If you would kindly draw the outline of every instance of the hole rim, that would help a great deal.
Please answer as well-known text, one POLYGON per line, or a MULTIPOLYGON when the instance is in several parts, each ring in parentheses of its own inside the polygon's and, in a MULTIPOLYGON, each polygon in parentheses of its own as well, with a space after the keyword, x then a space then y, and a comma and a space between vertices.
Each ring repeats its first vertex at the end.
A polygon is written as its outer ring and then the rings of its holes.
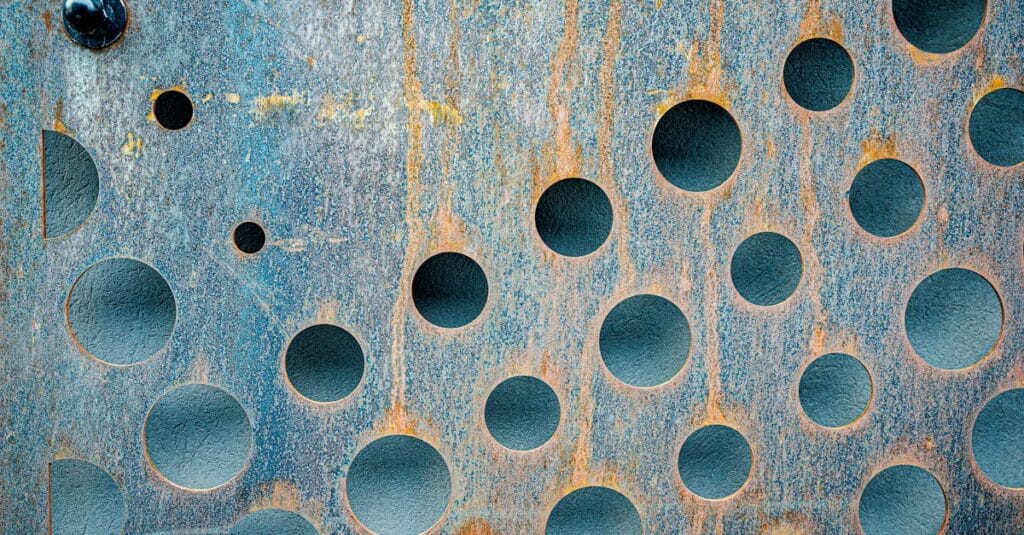
POLYGON ((63 311, 65 328, 74 346, 89 358, 103 365, 118 368, 128 368, 146 363, 169 352, 178 329, 180 306, 170 279, 153 265, 146 261, 137 257, 122 255, 117 255, 106 257, 102 257, 90 264, 77 275, 71 283, 65 295, 63 311), (158 350, 145 358, 131 363, 114 363, 106 361, 89 351, 81 342, 75 333, 70 320, 70 304, 72 292, 83 276, 94 267, 109 260, 130 260, 142 264, 156 272, 168 286, 174 305, 174 320, 167 338, 158 350))
POLYGON ((548 183, 532 205, 531 218, 532 236, 540 244, 541 251, 550 252, 557 258, 572 261, 583 261, 599 255, 608 247, 619 225, 617 221, 619 212, 616 208, 608 191, 594 180, 577 176, 565 176, 548 183), (554 186, 563 182, 577 180, 590 183, 599 189, 608 203, 611 213, 611 224, 607 234, 599 245, 591 251, 583 255, 574 256, 562 254, 549 246, 540 233, 537 223, 537 208, 544 195, 554 186))
POLYGON ((506 454, 519 455, 526 455, 535 453, 552 446, 558 442, 556 439, 562 431, 563 427, 566 422, 566 410, 563 398, 557 389, 553 387, 551 383, 540 376, 523 372, 505 376, 489 383, 484 400, 479 411, 480 423, 485 435, 506 454), (486 407, 491 395, 497 387, 503 384, 507 381, 519 377, 526 377, 540 381, 548 387, 554 395, 558 403, 558 420, 554 432, 541 444, 533 448, 522 450, 511 448, 503 444, 493 436, 487 423, 486 414, 486 407))
POLYGON ((950 497, 946 487, 938 476, 935 470, 930 469, 926 464, 913 457, 902 455, 890 459, 883 464, 872 468, 860 482, 856 497, 856 506, 852 507, 855 525, 860 533, 864 534, 860 516, 860 504, 863 498, 863 494, 869 484, 881 473, 892 468, 902 466, 908 466, 919 469, 930 475, 939 487, 942 493, 944 502, 944 518, 937 534, 945 534, 950 518, 950 497))
POLYGON ((782 90, 785 100, 798 110, 807 114, 811 117, 829 115, 845 111, 850 106, 859 84, 859 70, 855 59, 847 47, 838 41, 827 35, 815 33, 798 39, 787 49, 781 65, 782 76, 780 77, 782 90), (852 74, 849 88, 841 100, 833 107, 822 110, 814 110, 803 106, 794 99, 789 91, 785 79, 785 67, 793 51, 801 45, 814 40, 825 40, 837 45, 845 54, 849 60, 852 68, 852 74))
POLYGON ((926 219, 930 197, 928 183, 919 171, 918 162, 905 159, 900 155, 893 155, 873 159, 857 166, 846 185, 843 196, 843 203, 847 209, 843 211, 851 226, 860 237, 869 241, 876 241, 882 243, 893 243, 903 239, 919 230, 926 219), (915 220, 905 231, 892 236, 879 236, 871 233, 861 226, 853 214, 849 197, 849 193, 859 173, 867 166, 883 160, 894 160, 902 163, 912 170, 920 182, 922 190, 922 200, 921 207, 915 220))
POLYGON ((416 319, 421 328, 425 326, 427 330, 435 330, 440 333, 447 333, 465 331, 481 323, 483 318, 489 313, 496 292, 492 291, 490 278, 484 264, 464 250, 458 250, 445 248, 437 250, 424 256, 422 261, 417 264, 404 291, 416 319), (483 305, 474 318, 465 324, 449 327, 436 324, 426 318, 420 310, 413 293, 413 288, 416 277, 423 265, 428 261, 434 258, 446 254, 454 254, 464 256, 473 262, 482 272, 486 286, 487 294, 483 305))
POLYGON ((337 407, 358 398, 366 381, 368 362, 365 339, 360 334, 336 321, 313 321, 302 325, 298 330, 289 335, 279 354, 279 371, 287 390, 295 400, 311 405, 315 408, 328 408, 337 407), (362 354, 363 364, 359 379, 355 387, 347 394, 338 399, 331 401, 321 401, 310 398, 301 393, 293 384, 287 371, 287 352, 296 337, 311 328, 322 325, 331 326, 340 329, 354 338, 358 345, 362 354))
POLYGON ((648 130, 646 142, 646 151, 648 158, 651 172, 658 187, 667 186, 669 191, 673 191, 683 195, 705 196, 713 194, 726 195, 727 186, 731 186, 743 170, 747 154, 747 145, 748 141, 744 126, 734 113, 732 106, 723 99, 718 99, 710 95, 693 95, 673 99, 663 103, 665 111, 661 115, 655 116, 653 124, 648 130), (729 115, 736 126, 740 139, 740 152, 732 173, 718 185, 703 191, 696 191, 684 189, 675 185, 660 171, 653 155, 654 133, 660 120, 672 109, 681 104, 689 101, 702 101, 711 103, 721 108, 729 115))
POLYGON ((235 224, 229 232, 229 241, 234 251, 239 255, 244 258, 252 257, 264 252, 268 249, 271 241, 271 236, 265 224, 256 218, 245 219, 235 224), (237 242, 236 233, 241 226, 249 224, 256 225, 261 231, 263 235, 263 239, 260 248, 251 253, 244 251, 239 247, 237 242))
MULTIPOLYGON (((893 0, 886 0, 887 7, 888 19, 890 27, 890 33, 896 35, 898 40, 902 42, 904 46, 909 47, 914 51, 925 56, 927 58, 934 58, 942 60, 950 59, 955 55, 971 47, 978 40, 989 24, 990 20, 990 4, 988 0, 984 0, 985 6, 983 11, 983 15, 978 27, 970 39, 961 46, 948 52, 930 52, 920 48, 909 41, 903 33, 896 21, 893 6, 893 0)), ((919 62, 915 62, 915 65, 922 68, 928 66, 919 62)))
POLYGON ((970 132, 971 119, 978 104, 986 97, 993 93, 1003 90, 1009 90, 1024 94, 1024 87, 1006 85, 985 91, 985 92, 968 104, 968 110, 963 125, 963 130, 962 134, 967 142, 965 143, 972 158, 975 162, 980 162, 982 167, 986 167, 997 172, 1013 172, 1024 168, 1024 158, 1022 161, 1010 166, 1003 166, 990 162, 984 157, 980 153, 975 145, 970 132))
POLYGON ((859 426, 867 417, 875 405, 876 389, 874 376, 871 369, 866 365, 864 360, 853 354, 841 349, 836 350, 826 350, 806 358, 798 370, 797 380, 795 382, 795 397, 797 402, 798 412, 803 420, 816 428, 829 431, 843 432, 859 426), (819 423, 808 415, 800 398, 800 386, 807 368, 820 358, 834 354, 839 354, 850 358, 859 363, 866 373, 868 378, 869 394, 868 401, 864 408, 855 418, 840 426, 829 426, 819 423))
POLYGON ((680 440, 676 439, 676 447, 672 450, 671 459, 668 464, 673 472, 675 481, 681 490, 693 498, 713 503, 722 503, 736 499, 748 489, 753 483, 758 462, 758 453, 753 442, 749 438, 745 428, 728 421, 716 420, 703 422, 691 428, 680 440), (707 498, 695 492, 688 487, 683 480, 679 465, 680 454, 687 440, 695 433, 703 429, 716 426, 729 428, 741 436, 750 451, 750 467, 743 483, 731 494, 717 498, 707 498))
POLYGON ((184 87, 178 86, 162 89, 154 89, 151 100, 150 113, 154 123, 162 130, 166 132, 180 132, 186 130, 195 122, 196 110, 195 103, 184 87), (189 104, 190 110, 189 119, 184 125, 179 128, 170 128, 163 124, 156 109, 157 103, 164 95, 170 93, 178 93, 185 97, 189 104))
POLYGON ((972 412, 966 434, 966 448, 969 453, 970 465, 974 474, 980 474, 981 477, 974 476, 974 479, 985 485, 1000 492, 1015 492, 1024 491, 1024 484, 1019 487, 1013 487, 1005 486, 995 481, 983 470, 978 462, 974 452, 973 435, 977 423, 977 419, 984 410, 993 400, 1002 395, 1017 390, 1024 390, 1024 384, 1011 384, 1005 387, 1002 386, 998 387, 979 404, 977 410, 972 412))
POLYGON ((141 440, 141 447, 146 467, 146 471, 174 489, 191 495, 209 493, 221 490, 232 484, 239 484, 242 477, 248 472, 256 450, 256 433, 253 425, 254 420, 250 412, 231 391, 211 383, 194 381, 189 381, 172 385, 161 392, 149 406, 142 423, 140 436, 141 440), (227 395, 238 404, 248 420, 249 435, 247 456, 245 460, 231 477, 218 485, 207 488, 196 488, 184 486, 175 482, 161 472, 155 465, 150 455, 146 440, 146 432, 152 411, 161 400, 172 392, 193 385, 205 386, 219 390, 227 395))
POLYGON ((47 534, 52 534, 53 521, 52 500, 52 494, 53 464, 64 462, 79 462, 86 463, 97 469, 108 477, 114 484, 119 491, 122 503, 121 529, 121 533, 123 533, 128 520, 128 507, 124 485, 112 476, 112 474, 106 468, 95 462, 79 457, 68 457, 58 458, 54 457, 47 462, 46 491, 46 512, 47 534))
POLYGON ((605 376, 611 378, 609 383, 624 391, 644 391, 652 393, 673 388, 688 371, 688 367, 695 352, 694 345, 694 335, 695 329, 686 312, 674 299, 653 291, 642 291, 630 294, 623 298, 605 305, 607 309, 600 315, 601 321, 597 328, 596 359, 605 376), (674 374, 663 382, 653 385, 646 386, 634 385, 626 382, 615 375, 607 365, 601 350, 600 334, 609 314, 619 305, 630 299, 643 296, 653 296, 663 299, 674 306, 682 316, 687 325, 687 333, 689 341, 686 354, 682 356, 682 364, 674 374))
POLYGON ((619 495, 625 499, 636 513, 640 523, 640 533, 642 534, 646 532, 644 528, 645 523, 645 519, 635 501, 619 487, 599 482, 594 484, 589 482, 580 486, 571 485, 569 491, 559 495, 552 505, 548 508, 546 513, 543 518, 543 529, 539 533, 546 534, 549 520, 551 515, 558 506, 569 496, 584 489, 595 488, 601 489, 613 492, 619 495))
POLYGON ((768 229, 760 230, 747 235, 744 235, 734 247, 728 261, 728 269, 729 275, 726 279, 732 293, 739 299, 735 300, 745 308, 753 307, 751 310, 757 311, 763 309, 781 308, 794 300, 797 295, 800 294, 807 278, 803 276, 806 271, 804 265, 804 252, 797 243, 787 234, 780 230, 769 228, 768 229), (737 249, 748 239, 754 236, 765 233, 776 234, 788 240, 796 249, 799 255, 801 268, 798 283, 791 293, 783 300, 773 304, 763 305, 756 304, 747 300, 739 291, 733 282, 733 278, 731 273, 732 259, 737 249))

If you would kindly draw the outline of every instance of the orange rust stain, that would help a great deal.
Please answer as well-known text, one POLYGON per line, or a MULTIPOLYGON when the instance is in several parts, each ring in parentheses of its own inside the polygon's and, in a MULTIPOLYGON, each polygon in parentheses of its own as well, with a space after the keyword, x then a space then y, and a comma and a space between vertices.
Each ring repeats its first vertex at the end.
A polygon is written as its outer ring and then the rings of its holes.
POLYGON ((992 76, 986 85, 979 89, 975 89, 973 92, 973 103, 975 104, 986 94, 992 91, 1006 87, 1007 83, 1005 79, 997 74, 992 76))
POLYGON ((698 98, 717 103, 726 109, 732 108, 723 91, 722 74, 721 41, 724 18, 724 0, 712 0, 709 7, 710 13, 710 26, 707 40, 702 47, 700 42, 695 40, 688 54, 689 70, 685 97, 689 99, 698 98))
MULTIPOLYGON (((578 174, 582 155, 582 148, 573 144, 570 120, 571 116, 571 96, 577 82, 573 76, 578 45, 578 30, 577 26, 578 8, 578 0, 566 0, 565 5, 563 35, 552 60, 550 80, 547 99, 549 110, 554 124, 553 147, 547 146, 542 151, 547 159, 552 161, 547 174, 556 180, 578 174)), ((535 190, 534 195, 539 196, 540 192, 535 190)))
POLYGON ((862 156, 858 163, 858 169, 859 169, 871 162, 879 159, 892 158, 897 158, 897 150, 896 143, 893 137, 889 137, 883 138, 877 129, 873 129, 869 138, 861 142, 862 156))
POLYGON ((819 33, 821 22, 821 9, 820 0, 808 0, 807 7, 805 11, 799 27, 798 40, 804 40, 819 33))
POLYGON ((51 14, 49 11, 45 11, 43 14, 44 25, 47 31, 48 32, 52 31, 52 27, 51 14))
POLYGON ((55 112, 55 116, 53 126, 54 131, 56 131, 60 133, 67 134, 68 130, 65 125, 62 119, 63 111, 63 104, 62 99, 58 98, 55 112))
POLYGON ((498 535, 499 531, 494 528, 487 522, 481 519, 472 519, 467 521, 460 526, 455 531, 456 535, 498 535))

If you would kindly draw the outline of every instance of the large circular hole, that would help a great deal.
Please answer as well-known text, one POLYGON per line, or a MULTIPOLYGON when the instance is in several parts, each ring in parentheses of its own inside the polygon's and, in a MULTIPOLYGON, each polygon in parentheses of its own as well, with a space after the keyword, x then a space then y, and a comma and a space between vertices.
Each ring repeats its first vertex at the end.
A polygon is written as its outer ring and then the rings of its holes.
POLYGON ((168 90, 160 93, 153 104, 153 113, 156 120, 163 128, 170 130, 179 130, 187 126, 192 120, 194 111, 192 101, 184 92, 177 90, 168 90))
POLYGON ((746 439, 735 429, 722 425, 709 425, 696 430, 684 441, 678 456, 678 469, 682 482, 691 492, 705 499, 721 499, 736 493, 744 484, 749 476, 752 465, 752 452, 746 439))
POLYGON ((892 0, 892 9, 896 26, 907 41, 917 48, 926 52, 939 54, 952 52, 966 45, 978 31, 985 16, 986 0, 892 0))
POLYGON ((969 135, 972 146, 985 161, 997 166, 1010 167, 1024 162, 1024 92, 1010 88, 1001 88, 988 93, 981 98, 974 107, 969 118, 969 135))
POLYGON ((783 235, 772 232, 763 232, 751 236, 744 240, 733 254, 730 267, 731 278, 734 286, 739 294, 750 303, 761 306, 770 306, 783 302, 793 294, 799 284, 802 274, 802 258, 799 250, 793 242, 783 235))
POLYGON ((551 387, 541 380, 530 376, 516 376, 505 380, 492 390, 485 404, 485 422, 489 432, 500 444, 510 449, 523 451, 538 448, 549 440, 558 428, 560 416, 560 405, 557 396, 551 387))
POLYGON ((790 53, 785 62, 783 77, 786 89, 791 98, 800 106, 811 111, 825 111, 836 107, 845 99, 851 88, 854 76, 854 65, 850 56, 842 46, 832 40, 824 38, 814 38, 799 43, 790 53))
POLYGON ((287 348, 285 356, 285 371, 290 384, 303 396, 316 402, 333 402, 348 396, 358 385, 362 377, 364 369, 364 354, 358 341, 348 332, 340 327, 329 324, 318 324, 302 330, 292 339, 287 348))
POLYGON ((872 478, 863 490, 859 505, 859 517, 861 527, 866 535, 934 535, 940 532, 946 516, 946 504, 944 492, 937 480, 927 471, 919 467, 908 465, 897 465, 885 469, 872 478))
POLYGON ((318 535, 318 531, 302 516, 294 512, 280 509, 264 509, 244 515, 231 529, 228 535, 265 535, 269 534, 282 535, 318 535))
POLYGON ((599 186, 587 180, 576 178, 560 180, 549 187, 541 196, 536 207, 535 222, 539 235, 547 246, 557 253, 566 256, 577 257, 586 255, 598 249, 606 240, 612 227, 612 206, 607 196, 599 186))
POLYGON ((740 129, 730 113, 717 104, 703 100, 687 100, 673 106, 658 121, 653 134, 652 143, 653 158, 660 173, 673 185, 684 190, 698 192, 710 190, 722 184, 733 174, 739 162, 742 143, 740 129))
POLYGON ((1024 489, 1024 453, 1021 448, 1024 444, 1024 388, 1018 388, 1001 393, 989 401, 978 414, 973 427, 971 440, 974 457, 981 471, 992 481, 1002 486, 1017 489, 1024 489))
POLYGON ((872 391, 871 378, 862 363, 849 355, 838 353, 832 353, 817 358, 806 368, 801 377, 799 385, 799 399, 802 408, 809 418, 820 425, 827 427, 839 427, 851 423, 865 412, 871 399, 872 391))
POLYGON ((245 254, 254 254, 259 252, 264 248, 266 241, 266 233, 264 229, 260 224, 250 221, 246 221, 236 226, 232 234, 233 241, 236 248, 241 252, 245 254))
POLYGON ((667 382, 679 372, 688 356, 691 342, 690 327, 686 317, 671 301, 656 295, 643 294, 628 298, 617 304, 607 315, 602 325, 599 338, 600 352, 606 366, 615 377, 631 386, 650 387, 667 382))
POLYGON ((486 304, 488 293, 487 279, 483 271, 475 261, 463 254, 450 252, 435 255, 427 259, 417 270, 412 283, 412 295, 416 308, 427 321, 440 327, 453 328, 464 326, 478 317, 486 304))
POLYGON ((616 491, 606 487, 591 486, 578 489, 563 497, 556 505, 548 516, 545 529, 545 535, 629 535, 642 533, 641 519, 635 507, 627 497, 616 491))
POLYGON ((924 188, 919 176, 913 168, 901 161, 893 159, 881 159, 870 163, 858 172, 847 194, 851 212, 857 223, 869 233, 881 237, 892 237, 907 231, 918 219, 924 203, 924 188))
POLYGON ((51 462, 49 466, 49 525, 52 534, 106 534, 121 533, 125 519, 125 506, 122 492, 117 484, 105 470, 89 462, 75 459, 65 459, 51 462))
POLYGON ((381 535, 401 535, 422 533, 437 523, 446 510, 451 492, 451 477, 446 462, 437 450, 422 440, 406 435, 391 435, 376 440, 361 450, 353 460, 347 476, 346 485, 347 498, 354 515, 366 528, 381 535))
POLYGON ((970 270, 958 268, 951 268, 938 271, 929 276, 915 288, 908 302, 905 314, 905 327, 910 344, 919 356, 933 366, 944 369, 959 369, 967 367, 981 360, 993 349, 1000 335, 1003 318, 1001 302, 994 288, 984 277, 970 270))
POLYGON ((166 344, 172 333, 176 319, 175 299, 167 282, 157 271, 142 262, 126 258, 111 258, 96 263, 80 275, 69 291, 67 302, 67 320, 72 336, 84 350, 96 358, 113 365, 127 365, 137 363, 152 356, 166 344))
POLYGON ((44 237, 50 238, 68 234, 81 227, 96 206, 99 190, 99 177, 95 161, 84 147, 68 135, 54 131, 42 130, 43 187, 43 211, 44 237))
POLYGON ((187 384, 165 394, 154 403, 144 424, 143 441, 148 459, 159 473, 177 486, 195 490, 208 490, 226 483, 242 471, 248 461, 253 442, 253 434, 249 418, 242 407, 234 397, 220 388, 203 384, 187 384))

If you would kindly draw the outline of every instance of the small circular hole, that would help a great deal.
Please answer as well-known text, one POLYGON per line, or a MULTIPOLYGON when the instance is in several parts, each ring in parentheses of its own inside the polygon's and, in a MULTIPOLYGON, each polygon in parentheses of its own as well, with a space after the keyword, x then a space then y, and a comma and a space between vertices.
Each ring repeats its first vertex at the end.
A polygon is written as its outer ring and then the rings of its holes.
POLYGON ((748 479, 752 466, 752 453, 748 442, 737 430, 724 425, 709 425, 696 430, 684 442, 678 455, 678 468, 681 479, 686 488, 698 496, 707 499, 720 499, 725 498, 739 491, 748 479))
POLYGON ((512 450, 525 451, 540 447, 550 439, 557 429, 560 417, 560 406, 559 401, 553 389, 540 379, 528 376, 516 376, 505 380, 492 390, 485 404, 485 422, 490 433, 500 444, 512 450))
POLYGON ((340 327, 329 324, 317 324, 302 330, 292 339, 287 348, 285 358, 285 371, 290 383, 303 396, 314 401, 326 403, 340 400, 354 391, 362 378, 364 367, 364 355, 359 343, 350 333, 340 327))
POLYGON ((986 0, 892 0, 892 11, 896 26, 905 39, 917 48, 926 52, 938 54, 953 52, 967 44, 978 31, 984 19, 986 7, 986 0))
POLYGON ((804 413, 814 422, 825 427, 841 427, 854 421, 866 411, 872 395, 871 378, 862 363, 853 357, 842 353, 832 353, 816 358, 803 372, 799 384, 799 400, 804 413))
POLYGON ((255 254, 261 251, 264 247, 266 243, 266 234, 264 228, 256 222, 247 221, 236 226, 233 232, 233 239, 235 247, 244 254, 255 254))
POLYGON ((994 287, 981 275, 968 269, 950 268, 935 272, 922 281, 913 291, 906 307, 904 322, 908 339, 915 352, 930 365, 943 369, 962 369, 974 364, 984 358, 996 344, 1001 333, 1003 314, 1001 301, 994 287))
POLYGON ((652 152, 654 161, 661 175, 674 186, 687 191, 698 192, 710 190, 722 184, 734 173, 740 160, 742 141, 739 127, 732 115, 718 104, 703 100, 687 100, 674 105, 657 121, 652 139, 652 152))
POLYGON ((584 256, 598 249, 606 240, 612 228, 612 206, 607 196, 599 186, 587 180, 576 178, 570 178, 555 183, 545 190, 538 202, 535 214, 535 222, 539 235, 547 246, 557 253, 565 256, 574 257, 584 256))
POLYGON ((851 213, 858 224, 866 231, 873 235, 884 238, 896 236, 910 229, 917 220, 923 207, 925 194, 923 185, 916 171, 904 162, 893 159, 881 159, 868 164, 857 173, 847 194, 851 213))
POLYGON ((750 303, 761 306, 771 306, 785 301, 797 288, 802 276, 802 258, 799 250, 793 242, 783 235, 772 232, 762 232, 749 237, 742 242, 733 254, 730 266, 730 273, 733 284, 739 294, 750 303))
POLYGON ((580 534, 597 535, 638 535, 643 532, 641 519, 634 505, 626 496, 610 488, 599 486, 591 486, 578 489, 565 496, 558 502, 549 515, 545 527, 545 535, 576 535, 580 534))
POLYGON ((1018 388, 1001 393, 986 403, 975 420, 971 438, 972 452, 981 471, 991 480, 1001 486, 1014 489, 1024 489, 1024 456, 1021 451, 1021 447, 1024 443, 1024 388, 1018 388))
POLYGON ((412 295, 415 306, 422 316, 432 324, 445 328, 455 328, 465 326, 478 317, 486 304, 488 293, 488 284, 486 276, 481 268, 474 260, 463 254, 451 252, 446 252, 429 257, 417 270, 412 281, 412 295))
POLYGON ((181 91, 177 90, 168 90, 159 94, 153 105, 153 112, 157 122, 166 129, 171 130, 180 130, 189 124, 193 117, 193 104, 189 97, 181 91))
POLYGON ((848 52, 839 44, 829 39, 815 38, 801 42, 790 53, 785 62, 783 79, 787 91, 792 99, 803 108, 813 111, 825 111, 837 107, 848 95, 852 85, 854 74, 854 64, 848 52))
POLYGON ((897 465, 885 469, 873 477, 862 492, 859 505, 859 521, 865 535, 934 535, 939 532, 945 522, 946 510, 945 494, 940 484, 931 473, 919 467, 910 465, 897 465))
POLYGON ((972 109, 969 120, 969 136, 971 144, 981 157, 990 164, 1003 167, 1011 167, 1024 162, 1024 92, 1011 88, 1001 88, 985 94, 972 109))

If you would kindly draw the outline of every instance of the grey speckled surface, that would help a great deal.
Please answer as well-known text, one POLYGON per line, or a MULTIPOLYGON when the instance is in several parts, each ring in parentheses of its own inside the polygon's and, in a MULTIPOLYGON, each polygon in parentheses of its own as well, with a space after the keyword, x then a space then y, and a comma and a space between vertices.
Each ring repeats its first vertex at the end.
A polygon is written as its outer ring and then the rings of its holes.
POLYGON ((1024 170, 986 164, 967 139, 969 111, 986 92, 998 87, 1024 87, 1024 13, 1016 0, 991 0, 979 32, 961 50, 934 56, 912 48, 896 28, 886 0, 764 2, 759 0, 455 1, 342 0, 128 1, 132 15, 124 39, 102 53, 80 49, 64 36, 56 2, 11 0, 0 3, 0 423, 0 532, 41 533, 46 526, 47 464, 57 458, 80 458, 104 468, 124 490, 127 533, 218 533, 251 510, 274 507, 297 511, 325 533, 358 533, 342 488, 354 456, 372 440, 396 433, 415 434, 437 449, 451 472, 451 496, 437 530, 446 533, 536 533, 560 499, 582 486, 608 486, 633 502, 646 533, 751 533, 794 530, 832 534, 857 530, 858 498, 871 476, 891 465, 914 464, 931 472, 948 497, 948 533, 1010 532, 1024 524, 1024 495, 984 478, 970 452, 971 423, 987 399, 1024 383, 1024 338, 1021 334, 1024 170), (91 264, 114 255, 144 260, 165 277, 176 299, 177 321, 168 344, 144 363, 117 369, 87 357, 76 347, 65 325, 64 305, 70 285, 91 264), (168 484, 145 461, 141 436, 144 417, 161 394, 195 381, 231 392, 253 421, 253 455, 238 477, 212 492, 187 492, 168 484), (987 278, 1001 299, 1005 317, 996 346, 981 362, 957 372, 933 368, 912 351, 902 314, 916 284, 949 266, 970 269, 987 278), (601 361, 598 339, 603 317, 617 302, 641 292, 663 296, 681 309, 691 328, 691 352, 678 374, 662 385, 642 390, 613 379, 601 361), (734 174, 719 187, 700 193, 680 190, 661 177, 651 158, 650 136, 661 113, 687 98, 713 101, 731 113, 742 133, 742 152, 734 174), (303 400, 288 388, 281 373, 284 345, 298 330, 321 321, 343 325, 359 342, 365 357, 364 379, 347 399, 323 407, 303 400), (101 178, 96 209, 81 228, 65 237, 42 239, 40 132, 64 130, 87 149, 101 178), (563 258, 547 249, 533 226, 535 202, 548 185, 568 177, 586 178, 604 189, 613 208, 609 239, 587 257, 563 258), (844 197, 859 167, 878 158, 898 158, 917 170, 926 189, 922 215, 905 234, 882 240, 857 227, 844 197), (528 453, 505 451, 486 434, 482 408, 493 384, 523 373, 544 379, 562 401, 563 421, 548 444, 528 453), (489 293, 480 317, 458 329, 435 328, 417 313, 409 288, 417 266, 439 251, 461 251, 481 264, 489 293), (707 424, 730 425, 748 439, 753 456, 750 478, 736 496, 711 503, 688 492, 679 479, 676 459, 685 436, 707 424), (869 411, 849 427, 827 431, 800 411, 797 386, 802 369, 818 355, 847 353, 862 361, 875 383, 869 411), (803 275, 791 298, 774 307, 754 307, 737 295, 729 276, 730 256, 744 238, 765 230, 786 235, 801 250, 803 275), (817 114, 798 107, 785 93, 781 74, 786 55, 798 42, 817 35, 840 42, 856 65, 851 93, 836 109, 817 114), (178 132, 164 131, 149 118, 154 92, 176 86, 196 103, 193 123, 178 132), (246 258, 234 252, 229 233, 241 220, 259 221, 269 231, 266 249, 246 258))

